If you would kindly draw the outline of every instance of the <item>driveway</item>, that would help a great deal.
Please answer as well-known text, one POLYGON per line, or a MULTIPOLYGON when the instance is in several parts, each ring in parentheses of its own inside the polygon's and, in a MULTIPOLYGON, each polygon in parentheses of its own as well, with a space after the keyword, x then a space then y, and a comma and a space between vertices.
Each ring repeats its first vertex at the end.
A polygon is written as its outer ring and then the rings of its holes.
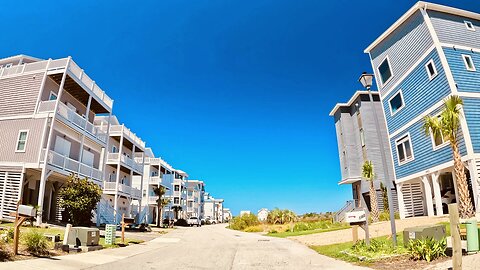
POLYGON ((30 269, 47 269, 51 270, 60 269, 64 270, 75 269, 103 269, 107 270, 118 269, 214 269, 360 269, 367 269, 356 266, 321 255, 301 244, 287 239, 273 238, 252 233, 245 233, 227 229, 224 224, 192 228, 179 228, 167 234, 145 243, 127 247, 80 254, 63 256, 51 259, 38 259, 4 263, 0 263, 0 269, 13 269, 17 270, 30 269))

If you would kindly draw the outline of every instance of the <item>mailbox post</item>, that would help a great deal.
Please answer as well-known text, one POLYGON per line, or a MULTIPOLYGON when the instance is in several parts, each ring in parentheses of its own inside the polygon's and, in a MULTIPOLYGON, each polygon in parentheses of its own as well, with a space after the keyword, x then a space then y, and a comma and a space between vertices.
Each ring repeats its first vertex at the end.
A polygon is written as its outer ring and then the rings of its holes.
POLYGON ((19 235, 20 227, 24 222, 26 220, 29 218, 34 218, 36 215, 36 209, 32 206, 25 205, 21 205, 21 201, 18 201, 17 205, 16 212, 11 212, 10 215, 15 217, 14 230, 14 255, 18 255, 18 251, 19 235))
POLYGON ((368 246, 369 244, 369 235, 368 222, 367 215, 365 210, 356 210, 358 211, 353 211, 345 213, 345 221, 349 223, 353 226, 352 229, 353 240, 355 241, 358 240, 358 227, 361 227, 365 232, 365 241, 368 246))
POLYGON ((122 240, 122 244, 125 244, 124 238, 125 228, 126 226, 134 223, 134 218, 126 218, 124 212, 122 215, 121 228, 122 232, 121 236, 122 240))

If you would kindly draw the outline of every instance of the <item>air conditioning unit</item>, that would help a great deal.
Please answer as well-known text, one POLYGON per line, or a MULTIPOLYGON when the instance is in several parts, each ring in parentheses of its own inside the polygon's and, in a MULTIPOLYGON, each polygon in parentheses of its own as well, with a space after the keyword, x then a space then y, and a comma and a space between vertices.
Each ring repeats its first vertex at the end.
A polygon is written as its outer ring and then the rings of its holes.
POLYGON ((404 244, 405 248, 408 244, 410 240, 426 238, 426 237, 433 238, 437 240, 441 240, 444 237, 446 237, 446 229, 445 225, 430 225, 426 226, 420 226, 408 228, 405 229, 403 233, 404 244))
POLYGON ((83 227, 72 227, 68 237, 68 245, 79 246, 94 246, 98 245, 100 236, 100 232, 99 229, 95 228, 83 227))
POLYGON ((345 222, 350 223, 358 223, 365 222, 366 220, 366 214, 364 210, 360 210, 356 211, 353 211, 345 213, 345 222))

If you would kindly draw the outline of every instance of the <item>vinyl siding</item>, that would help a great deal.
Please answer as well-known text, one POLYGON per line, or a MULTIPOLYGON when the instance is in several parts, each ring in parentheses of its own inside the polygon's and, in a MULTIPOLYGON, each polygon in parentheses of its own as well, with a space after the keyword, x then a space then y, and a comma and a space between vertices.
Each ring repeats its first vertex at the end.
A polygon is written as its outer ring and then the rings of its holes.
MULTIPOLYGON (((444 51, 455 81, 456 82, 458 91, 469 92, 480 92, 480 55, 477 53, 473 53, 470 51, 448 48, 443 48, 444 51), (468 71, 465 66, 462 54, 469 55, 471 56, 473 61, 477 71, 468 71)), ((480 26, 478 30, 480 32, 480 26)), ((480 44, 480 39, 478 41, 480 44)))
POLYGON ((42 141, 43 130, 46 119, 30 119, 8 120, 0 121, 0 162, 11 162, 32 163, 37 162, 39 151, 42 144, 41 139, 42 141), (19 130, 28 130, 28 134, 25 152, 21 153, 19 152, 15 152, 19 130))
POLYGON ((35 74, 31 74, 0 79, 0 117, 8 116, 25 115, 33 114, 35 109, 37 99, 39 94, 40 88, 44 73, 37 73, 35 74))
POLYGON ((367 158, 372 161, 374 166, 378 188, 379 188, 379 182, 384 180, 393 181, 394 178, 393 173, 393 167, 389 153, 388 139, 385 122, 380 102, 374 102, 374 107, 372 107, 369 101, 362 101, 360 107, 360 109, 365 137, 365 141, 367 149, 367 158), (378 119, 380 122, 380 130, 381 138, 378 138, 377 131, 377 127, 375 123, 375 119, 373 113, 373 109, 375 109, 378 119), (386 164, 383 163, 380 147, 382 142, 386 158, 386 164), (387 166, 388 174, 385 177, 384 167, 387 166))
POLYGON ((428 11, 428 14, 430 17, 434 28, 441 43, 448 43, 458 45, 466 46, 472 48, 480 48, 480 21, 468 18, 461 17, 456 15, 448 14, 435 11, 428 11), (468 30, 464 23, 464 20, 470 21, 475 27, 476 31, 468 30))
POLYGON ((341 169, 342 179, 345 179, 351 177, 356 177, 360 176, 361 156, 361 151, 359 156, 358 150, 360 143, 360 139, 355 135, 359 132, 355 129, 357 125, 354 125, 354 121, 356 121, 349 112, 336 113, 336 119, 337 119, 335 124, 337 132, 337 138, 341 169), (346 151, 344 156, 343 151, 346 151))
MULTIPOLYGON (((430 136, 426 136, 422 129, 423 120, 421 120, 408 127, 405 131, 394 137, 390 140, 395 168, 396 177, 397 179, 426 170, 432 167, 448 162, 452 160, 452 153, 451 149, 448 145, 434 151, 431 138, 430 136), (409 131, 414 156, 414 160, 401 165, 398 164, 398 158, 395 141, 406 134, 409 131)), ((466 150, 462 134, 460 135, 459 146, 462 156, 466 154, 466 150)))
POLYGON ((382 99, 388 125, 388 131, 391 134, 401 128, 417 116, 443 99, 451 93, 446 77, 437 52, 438 51, 434 50, 402 81, 395 89, 382 99), (389 99, 396 95, 401 90, 403 97, 404 107, 392 116, 390 108, 389 99), (438 75, 430 81, 424 64, 433 59, 438 75))
POLYGON ((377 68, 388 54, 393 75, 393 78, 384 86, 379 85, 380 93, 383 97, 391 88, 426 51, 433 45, 433 41, 421 14, 419 10, 417 12, 398 28, 389 36, 377 46, 371 50, 370 54, 376 77, 378 82, 380 77, 378 73, 377 68))
POLYGON ((467 98, 463 97, 464 104, 463 109, 464 107, 465 116, 470 133, 473 149, 475 153, 480 153, 480 109, 479 111, 480 105, 480 99, 476 98, 467 98))

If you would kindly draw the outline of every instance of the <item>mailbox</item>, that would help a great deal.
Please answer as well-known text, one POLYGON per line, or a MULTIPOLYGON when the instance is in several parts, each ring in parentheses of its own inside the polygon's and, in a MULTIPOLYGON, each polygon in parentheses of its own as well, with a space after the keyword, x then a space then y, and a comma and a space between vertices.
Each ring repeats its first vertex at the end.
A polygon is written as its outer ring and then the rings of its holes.
POLYGON ((20 216, 31 217, 35 217, 37 212, 35 208, 33 206, 25 205, 19 205, 18 209, 18 213, 20 216))
POLYGON ((126 225, 130 224, 134 224, 134 218, 131 218, 125 217, 124 216, 123 221, 126 225))
POLYGON ((365 211, 361 210, 359 211, 353 211, 345 213, 345 221, 348 223, 357 223, 366 222, 366 215, 365 211))

